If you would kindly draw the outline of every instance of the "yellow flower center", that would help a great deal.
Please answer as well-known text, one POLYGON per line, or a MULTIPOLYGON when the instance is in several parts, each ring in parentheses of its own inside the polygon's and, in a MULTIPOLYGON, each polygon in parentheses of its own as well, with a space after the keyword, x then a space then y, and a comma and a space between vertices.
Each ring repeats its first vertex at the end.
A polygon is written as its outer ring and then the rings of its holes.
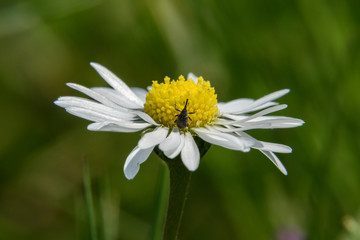
POLYGON ((216 118, 218 113, 217 100, 217 96, 215 93, 215 89, 211 86, 209 81, 206 81, 200 76, 197 83, 190 79, 186 80, 182 75, 176 80, 170 81, 170 77, 165 77, 164 82, 159 84, 157 81, 153 81, 152 88, 146 96, 146 102, 144 105, 144 111, 154 119, 158 123, 170 128, 179 126, 176 122, 180 122, 191 127, 201 127, 212 122, 216 118), (178 116, 185 107, 186 100, 188 100, 187 107, 187 116, 182 115, 178 116))

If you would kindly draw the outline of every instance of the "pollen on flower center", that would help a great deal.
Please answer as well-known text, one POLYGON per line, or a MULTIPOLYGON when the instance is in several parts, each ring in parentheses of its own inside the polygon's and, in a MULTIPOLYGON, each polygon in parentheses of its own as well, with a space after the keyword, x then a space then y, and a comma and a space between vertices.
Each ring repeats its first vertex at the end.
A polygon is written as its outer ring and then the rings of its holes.
POLYGON ((211 86, 209 81, 206 81, 200 76, 197 83, 190 79, 186 80, 182 75, 176 80, 170 81, 170 77, 165 77, 164 83, 158 83, 157 81, 153 81, 152 88, 146 96, 146 102, 144 105, 144 111, 154 119, 158 123, 170 128, 177 126, 175 122, 180 112, 175 109, 183 110, 187 99, 188 99, 187 110, 188 113, 194 112, 188 115, 192 120, 188 119, 189 127, 201 127, 212 122, 216 118, 218 113, 217 100, 217 96, 215 93, 215 89, 211 86))

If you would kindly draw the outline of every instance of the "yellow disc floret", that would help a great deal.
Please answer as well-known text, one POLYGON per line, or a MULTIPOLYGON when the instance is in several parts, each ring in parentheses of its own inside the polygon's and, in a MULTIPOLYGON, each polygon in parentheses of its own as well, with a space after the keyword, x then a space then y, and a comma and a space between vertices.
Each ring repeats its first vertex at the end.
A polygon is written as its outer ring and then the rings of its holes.
POLYGON ((170 81, 170 77, 165 77, 164 83, 158 83, 157 81, 153 81, 152 88, 146 96, 146 102, 144 105, 144 111, 154 119, 158 123, 169 128, 176 127, 176 121, 180 113, 178 110, 183 110, 185 106, 186 100, 188 100, 187 109, 189 119, 188 120, 189 127, 201 127, 212 122, 216 118, 218 113, 217 102, 217 96, 213 87, 211 87, 210 82, 205 80, 200 76, 197 83, 190 79, 186 80, 182 75, 176 80, 170 81))

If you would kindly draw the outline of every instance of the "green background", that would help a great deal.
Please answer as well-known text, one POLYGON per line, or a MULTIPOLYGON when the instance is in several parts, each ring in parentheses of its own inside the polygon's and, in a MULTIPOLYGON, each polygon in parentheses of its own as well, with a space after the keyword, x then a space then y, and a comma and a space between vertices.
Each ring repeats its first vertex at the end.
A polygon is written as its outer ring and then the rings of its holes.
POLYGON ((293 154, 278 154, 288 171, 289 176, 283 176, 269 160, 256 150, 244 153, 213 146, 201 162, 200 166, 193 176, 181 230, 181 239, 291 239, 279 235, 294 234, 300 239, 359 239, 354 232, 359 231, 360 209, 359 113, 360 105, 360 1, 300 0, 296 1, 234 0, 227 1, 203 0, 149 0, 145 1, 117 0, 40 0, 24 1, 4 0, 0 5, 0 239, 54 240, 61 239, 90 239, 83 185, 83 159, 87 159, 90 169, 99 239, 151 239, 162 185, 167 186, 165 165, 154 154, 142 165, 139 173, 134 180, 128 182, 123 173, 124 161, 139 139, 141 134, 93 132, 86 131, 87 121, 73 116, 52 103, 59 96, 82 95, 64 85, 69 81, 90 87, 107 85, 89 65, 90 61, 98 62, 112 70, 130 86, 145 87, 167 75, 173 78, 190 71, 211 81, 217 92, 219 101, 227 101, 237 98, 258 98, 279 89, 290 88, 291 92, 278 101, 290 106, 278 114, 304 119, 306 125, 295 129, 255 130, 247 132, 261 140, 286 144, 293 148, 293 154))

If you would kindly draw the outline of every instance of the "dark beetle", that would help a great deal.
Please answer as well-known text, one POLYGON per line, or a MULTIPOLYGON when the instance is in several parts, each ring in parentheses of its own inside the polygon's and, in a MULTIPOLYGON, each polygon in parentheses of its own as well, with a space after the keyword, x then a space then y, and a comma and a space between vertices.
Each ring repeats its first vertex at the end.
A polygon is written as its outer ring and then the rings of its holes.
POLYGON ((178 115, 176 115, 177 119, 175 121, 179 129, 183 129, 187 127, 189 127, 189 123, 188 119, 193 120, 187 115, 189 114, 193 114, 196 112, 189 112, 188 114, 187 109, 188 99, 186 99, 186 102, 184 107, 183 110, 180 110, 176 108, 176 104, 175 107, 175 109, 181 113, 178 115))

